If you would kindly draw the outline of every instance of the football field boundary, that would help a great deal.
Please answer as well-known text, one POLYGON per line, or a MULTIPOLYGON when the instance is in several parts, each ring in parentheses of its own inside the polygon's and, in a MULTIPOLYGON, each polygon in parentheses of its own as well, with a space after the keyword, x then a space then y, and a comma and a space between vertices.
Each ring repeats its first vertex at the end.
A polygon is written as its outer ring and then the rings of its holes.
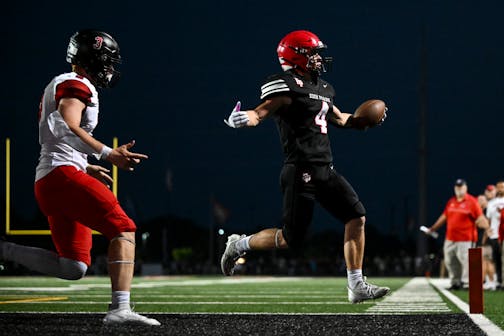
MULTIPOLYGON (((448 334, 504 336, 504 331, 481 314, 469 314, 468 305, 445 289, 447 285, 446 279, 432 279, 421 277, 402 279, 400 283, 391 278, 373 279, 384 284, 395 284, 391 294, 381 299, 356 305, 349 304, 345 296, 345 278, 277 277, 209 278, 181 278, 161 277, 140 279, 132 286, 137 288, 137 303, 140 313, 157 318, 163 325, 158 330, 135 326, 132 330, 126 329, 118 334, 140 333, 146 335, 290 335, 294 334, 313 335, 337 334, 342 335, 368 334, 381 335, 417 333, 435 335, 448 334), (296 307, 289 311, 277 307, 289 305, 296 307), (276 304, 277 310, 268 310, 267 305, 276 304), (200 311, 187 311, 186 304, 200 311), (163 310, 162 305, 173 306, 172 310, 163 310), (207 306, 216 306, 215 311, 211 311, 207 306), (292 302, 285 299, 287 292, 292 302)), ((4 300, 0 308, 0 325, 14 331, 8 335, 51 335, 61 331, 68 334, 94 333, 98 335, 115 335, 117 331, 103 326, 101 322, 106 313, 94 309, 99 305, 105 308, 107 284, 104 279, 89 279, 90 283, 72 284, 58 281, 54 283, 44 278, 18 282, 6 281, 0 288, 4 300), (73 304, 82 306, 83 310, 68 308, 73 304), (64 295, 72 296, 76 300, 67 302, 64 295)))
POLYGON ((461 310, 481 329, 489 336, 504 336, 504 331, 501 329, 482 314, 471 314, 469 311, 469 305, 456 296, 446 289, 450 286, 449 279, 430 279, 429 282, 441 293, 461 310))
POLYGON ((161 322, 161 326, 154 327, 136 326, 106 326, 101 323, 105 313, 84 314, 80 313, 67 314, 63 313, 54 314, 40 313, 35 314, 17 313, 0 314, 0 324, 4 330, 9 330, 9 336, 44 335, 82 335, 86 334, 103 335, 131 335, 142 334, 142 336, 159 335, 182 335, 193 336, 216 335, 231 335, 235 336, 248 335, 266 336, 271 335, 311 335, 315 336, 326 335, 352 336, 359 335, 387 336, 392 335, 449 335, 482 336, 487 335, 468 318, 466 314, 422 314, 418 315, 372 314, 221 314, 214 313, 210 314, 166 314, 162 313, 156 314, 150 313, 144 315, 156 318, 161 322))

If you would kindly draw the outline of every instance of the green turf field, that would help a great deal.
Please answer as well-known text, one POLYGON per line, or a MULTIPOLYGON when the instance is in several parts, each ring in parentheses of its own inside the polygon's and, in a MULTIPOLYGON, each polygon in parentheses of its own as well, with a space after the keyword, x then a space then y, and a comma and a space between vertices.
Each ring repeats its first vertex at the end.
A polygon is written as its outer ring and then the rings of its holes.
MULTIPOLYGON (((347 299, 346 278, 306 278, 238 277, 229 278, 219 277, 183 277, 163 278, 135 278, 132 291, 132 300, 135 304, 135 309, 140 312, 214 313, 248 312, 253 313, 362 313, 375 302, 371 302, 357 305, 350 304, 347 299)), ((74 282, 43 277, 0 277, 0 311, 37 312, 104 312, 110 300, 110 291, 108 277, 90 277, 74 282)), ((410 279, 405 278, 387 279, 378 278, 373 279, 373 283, 390 286, 394 291, 410 279)))
MULTIPOLYGON (((220 277, 182 276, 180 277, 136 277, 133 284, 132 297, 137 312, 162 313, 313 313, 346 314, 351 313, 364 314, 381 300, 372 301, 355 305, 347 301, 346 278, 307 278, 285 277, 220 277)), ((78 281, 68 281, 45 277, 31 277, 0 277, 0 312, 105 312, 110 301, 110 289, 108 277, 87 277, 78 281)), ((504 329, 504 292, 485 292, 485 315, 500 327, 504 329)), ((393 292, 402 287, 411 278, 374 278, 370 280, 375 284, 390 286, 393 292)), ((467 303, 468 297, 467 291, 453 292, 467 303)), ((460 313, 459 309, 447 301, 451 313, 460 313)))
MULTIPOLYGON (((426 278, 369 278, 372 283, 391 287, 392 294, 384 298, 359 304, 350 304, 347 299, 346 278, 270 277, 239 276, 235 277, 209 276, 180 276, 175 277, 135 277, 132 290, 132 301, 138 313, 152 314, 162 322, 162 329, 140 332, 146 336, 159 332, 203 336, 206 329, 211 334, 226 333, 231 325, 237 335, 246 335, 251 329, 260 330, 259 334, 278 334, 290 328, 299 328, 308 334, 318 335, 337 328, 341 335, 354 335, 363 332, 379 335, 410 334, 414 330, 424 334, 449 333, 453 331, 474 335, 486 334, 472 322, 470 318, 433 287, 426 278)), ((22 335, 33 333, 41 335, 52 335, 60 328, 71 333, 86 330, 92 333, 104 333, 100 322, 110 300, 110 286, 108 277, 86 277, 78 281, 68 281, 45 277, 26 276, 22 277, 2 276, 0 280, 0 322, 22 335)), ((504 330, 503 311, 504 292, 485 292, 485 315, 499 327, 504 330)), ((467 302, 467 291, 451 292, 467 302)))

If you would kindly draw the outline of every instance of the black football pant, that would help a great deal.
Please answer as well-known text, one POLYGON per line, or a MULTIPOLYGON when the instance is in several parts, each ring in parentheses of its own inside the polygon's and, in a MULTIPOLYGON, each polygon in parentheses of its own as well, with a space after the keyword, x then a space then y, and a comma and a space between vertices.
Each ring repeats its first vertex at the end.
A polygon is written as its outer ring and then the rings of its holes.
POLYGON ((502 266, 501 247, 498 240, 499 239, 488 239, 488 242, 492 249, 492 259, 494 263, 496 271, 497 279, 497 280, 501 285, 502 283, 502 266))
POLYGON ((281 174, 281 187, 283 194, 283 236, 290 248, 297 249, 302 246, 303 241, 313 216, 315 200, 334 217, 344 223, 356 218, 365 216, 366 212, 356 193, 348 181, 341 175, 335 171, 332 165, 327 163, 319 164, 300 164, 286 163, 283 168, 281 174))

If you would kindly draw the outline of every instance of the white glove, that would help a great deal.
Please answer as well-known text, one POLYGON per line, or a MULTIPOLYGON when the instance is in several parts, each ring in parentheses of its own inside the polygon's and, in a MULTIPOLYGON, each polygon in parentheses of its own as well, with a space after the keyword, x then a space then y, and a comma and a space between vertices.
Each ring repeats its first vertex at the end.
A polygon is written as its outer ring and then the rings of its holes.
POLYGON ((238 101, 235 106, 227 120, 223 120, 229 127, 234 128, 240 128, 246 126, 249 120, 247 113, 248 112, 242 111, 240 111, 241 106, 241 102, 239 101, 238 101))

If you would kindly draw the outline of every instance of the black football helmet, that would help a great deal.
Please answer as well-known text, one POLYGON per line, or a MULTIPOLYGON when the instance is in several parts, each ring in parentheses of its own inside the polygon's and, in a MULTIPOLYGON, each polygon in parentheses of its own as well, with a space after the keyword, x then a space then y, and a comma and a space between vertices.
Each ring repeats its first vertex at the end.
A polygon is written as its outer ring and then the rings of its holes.
POLYGON ((90 77, 89 79, 97 86, 101 88, 109 88, 114 86, 120 77, 120 72, 114 68, 114 65, 121 63, 120 49, 118 44, 111 35, 102 31, 87 29, 75 33, 70 39, 68 47, 66 60, 70 63, 82 67, 90 77))

